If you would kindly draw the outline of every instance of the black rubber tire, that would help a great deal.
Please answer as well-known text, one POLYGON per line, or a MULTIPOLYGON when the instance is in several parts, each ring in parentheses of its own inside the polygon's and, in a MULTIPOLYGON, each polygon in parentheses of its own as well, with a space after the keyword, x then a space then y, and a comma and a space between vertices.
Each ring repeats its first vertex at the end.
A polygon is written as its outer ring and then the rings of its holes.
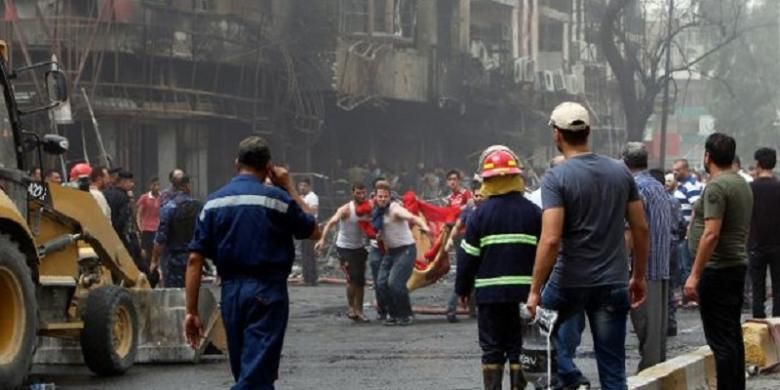
POLYGON ((30 369, 37 340, 38 314, 38 308, 31 271, 26 263, 26 259, 19 249, 18 245, 7 236, 0 234, 0 295, 0 326, 6 331, 15 328, 9 332, 0 332, 0 378, 0 389, 15 389, 22 385, 30 369), (2 299, 8 299, 16 301, 16 305, 10 305, 2 299), (19 325, 12 325, 11 321, 17 324, 19 320, 24 320, 24 324, 19 325), (22 307, 12 308, 20 303, 22 307))
POLYGON ((125 289, 111 285, 96 288, 89 292, 82 313, 82 319, 85 325, 80 338, 83 357, 88 368, 96 374, 102 376, 114 376, 124 374, 134 363, 137 352, 139 335, 137 311, 130 295, 125 289), (114 344, 114 333, 118 319, 117 313, 123 309, 127 315, 130 327, 130 341, 125 353, 121 353, 114 344))

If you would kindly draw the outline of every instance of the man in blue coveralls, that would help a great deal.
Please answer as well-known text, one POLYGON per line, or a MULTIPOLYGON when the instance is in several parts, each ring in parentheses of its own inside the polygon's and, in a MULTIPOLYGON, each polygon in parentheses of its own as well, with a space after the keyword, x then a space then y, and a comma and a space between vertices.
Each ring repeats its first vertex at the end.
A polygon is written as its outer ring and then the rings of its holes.
POLYGON ((293 239, 319 239, 322 233, 311 215, 304 212, 303 202, 285 169, 271 165, 270 147, 260 138, 253 136, 241 141, 236 163, 238 174, 230 183, 208 197, 197 222, 195 234, 191 243, 186 275, 187 313, 185 320, 185 330, 188 342, 193 347, 198 347, 202 334, 202 323, 197 310, 202 266, 206 257, 212 259, 222 280, 221 309, 227 338, 231 368, 236 382, 232 389, 272 390, 274 381, 278 378, 278 369, 289 312, 289 300, 286 283, 295 257, 293 239), (268 177, 274 185, 264 184, 268 177))

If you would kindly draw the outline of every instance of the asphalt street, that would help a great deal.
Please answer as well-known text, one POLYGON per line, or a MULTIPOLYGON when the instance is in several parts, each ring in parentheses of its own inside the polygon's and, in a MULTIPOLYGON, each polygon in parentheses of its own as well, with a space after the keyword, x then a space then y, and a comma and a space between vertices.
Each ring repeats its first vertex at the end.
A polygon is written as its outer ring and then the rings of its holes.
MULTIPOLYGON (((291 316, 277 388, 301 390, 312 389, 384 389, 481 389, 480 351, 477 341, 476 320, 464 319, 456 324, 447 323, 443 316, 418 316, 414 325, 406 327, 385 327, 378 323, 354 324, 344 316, 344 291, 342 286, 322 285, 315 287, 291 287, 291 316)), ((196 365, 137 365, 123 376, 112 378, 96 378, 83 366, 34 366, 32 382, 54 383, 57 389, 145 389, 227 389, 233 383, 227 362, 221 358, 196 365)), ((669 356, 675 356, 693 350, 705 344, 698 313, 694 310, 679 311, 680 331, 669 343, 669 356)), ((412 293, 413 303, 417 305, 443 305, 453 286, 448 283, 442 283, 412 293)), ((592 340, 587 329, 578 352, 577 363, 594 384, 598 383, 592 340)), ((780 376, 749 379, 748 389, 780 389, 780 376)), ((629 333, 626 341, 628 352, 627 369, 633 373, 638 362, 636 335, 629 333)))

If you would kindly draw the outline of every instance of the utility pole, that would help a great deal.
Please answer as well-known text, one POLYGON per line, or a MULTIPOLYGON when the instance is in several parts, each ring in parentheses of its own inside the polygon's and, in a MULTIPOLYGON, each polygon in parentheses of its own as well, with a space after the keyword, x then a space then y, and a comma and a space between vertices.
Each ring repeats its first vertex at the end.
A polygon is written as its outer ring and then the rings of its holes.
POLYGON ((659 166, 661 170, 665 170, 666 151, 667 143, 667 130, 669 111, 669 85, 672 76, 671 73, 672 68, 671 63, 672 32, 673 26, 674 4, 674 0, 669 0, 668 21, 668 25, 666 43, 665 71, 664 76, 665 78, 663 94, 661 125, 660 156, 659 166))

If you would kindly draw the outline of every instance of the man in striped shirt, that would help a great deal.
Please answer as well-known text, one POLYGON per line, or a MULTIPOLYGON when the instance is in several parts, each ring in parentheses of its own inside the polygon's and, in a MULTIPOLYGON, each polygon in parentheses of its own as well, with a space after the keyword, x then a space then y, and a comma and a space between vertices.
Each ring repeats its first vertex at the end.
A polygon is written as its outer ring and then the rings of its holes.
MULTIPOLYGON (((639 346, 641 358, 638 368, 639 371, 664 361, 666 356, 666 336, 668 316, 669 268, 672 219, 668 197, 663 185, 648 172, 648 154, 643 142, 629 142, 623 153, 623 161, 634 176, 650 231, 650 248, 647 265, 647 298, 645 302, 631 311, 631 320, 639 340, 639 346)), ((630 231, 626 230, 626 235, 630 243, 630 231)))
MULTIPOLYGON (((675 191, 675 198, 679 200, 683 217, 688 224, 691 222, 693 205, 700 197, 703 190, 703 184, 697 180, 689 171, 689 162, 685 159, 677 159, 673 165, 673 172, 675 177, 678 182, 677 191, 675 191)), ((682 281, 686 280, 690 274, 692 265, 692 259, 688 246, 687 233, 686 239, 680 242, 679 251, 679 255, 680 267, 682 271, 682 281)))

